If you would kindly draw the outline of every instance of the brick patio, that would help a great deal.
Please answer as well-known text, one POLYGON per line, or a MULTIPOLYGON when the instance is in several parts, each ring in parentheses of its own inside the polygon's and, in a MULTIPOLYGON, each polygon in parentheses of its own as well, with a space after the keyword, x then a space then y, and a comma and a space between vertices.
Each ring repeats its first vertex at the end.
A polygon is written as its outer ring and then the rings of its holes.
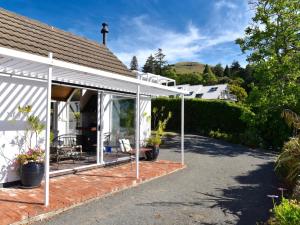
POLYGON ((132 165, 129 163, 113 167, 98 168, 92 170, 79 172, 74 174, 51 178, 50 183, 50 206, 47 208, 43 206, 43 187, 34 189, 6 188, 0 189, 0 225, 4 225, 18 222, 25 223, 39 219, 48 217, 73 207, 84 203, 96 198, 104 197, 115 192, 129 188, 141 183, 163 176, 184 168, 180 163, 166 161, 146 162, 144 161, 140 163, 140 180, 135 179, 135 164, 132 165))

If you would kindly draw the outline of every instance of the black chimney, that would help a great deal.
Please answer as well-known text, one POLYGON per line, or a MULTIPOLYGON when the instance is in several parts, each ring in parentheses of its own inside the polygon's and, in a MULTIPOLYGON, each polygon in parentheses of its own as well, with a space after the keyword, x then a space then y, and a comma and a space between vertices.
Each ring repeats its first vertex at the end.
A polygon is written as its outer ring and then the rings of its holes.
POLYGON ((103 36, 103 45, 106 45, 106 33, 110 32, 109 31, 108 28, 108 24, 106 23, 102 23, 102 27, 101 32, 103 36))

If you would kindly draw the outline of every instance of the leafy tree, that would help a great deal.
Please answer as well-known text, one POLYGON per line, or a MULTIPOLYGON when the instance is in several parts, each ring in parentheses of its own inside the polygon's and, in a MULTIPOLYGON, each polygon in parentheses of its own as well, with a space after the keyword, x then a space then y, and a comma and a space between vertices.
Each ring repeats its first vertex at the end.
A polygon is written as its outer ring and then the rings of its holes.
POLYGON ((227 77, 231 77, 230 69, 229 68, 227 64, 224 70, 223 76, 227 77))
POLYGON ((152 55, 152 53, 147 59, 144 66, 143 67, 142 71, 146 73, 155 73, 155 63, 156 65, 155 59, 152 55))
POLYGON ((206 63, 205 68, 203 72, 203 83, 207 85, 216 84, 218 81, 217 77, 215 75, 212 71, 210 67, 209 67, 206 63))
POLYGON ((239 77, 241 75, 242 69, 238 61, 233 61, 230 67, 230 71, 231 77, 239 77))
POLYGON ((218 77, 222 77, 224 72, 224 69, 220 63, 217 64, 217 65, 212 68, 214 74, 218 77))
POLYGON ((241 77, 237 77, 233 79, 230 79, 229 83, 233 85, 241 86, 244 82, 244 81, 241 77))
POLYGON ((248 64, 245 68, 243 73, 243 77, 244 81, 243 87, 247 92, 248 94, 251 90, 251 88, 255 83, 256 82, 254 77, 253 74, 253 68, 254 70, 253 66, 252 66, 248 64))
POLYGON ((163 53, 161 48, 159 48, 157 52, 155 54, 155 72, 156 74, 160 74, 161 76, 163 68, 167 65, 167 61, 165 59, 165 55, 163 53))
POLYGON ((225 76, 221 77, 218 78, 218 83, 223 84, 230 83, 231 81, 231 79, 229 77, 225 76))
POLYGON ((181 74, 177 76, 178 78, 176 82, 178 83, 176 84, 186 84, 197 85, 202 84, 203 80, 203 78, 201 74, 197 73, 192 73, 188 74, 181 74))
POLYGON ((237 85, 233 84, 229 85, 229 87, 230 93, 235 94, 233 95, 237 96, 237 100, 241 102, 243 102, 247 97, 248 96, 247 93, 244 88, 241 87, 237 85))
POLYGON ((168 77, 168 78, 173 79, 177 82, 175 83, 178 83, 178 75, 176 73, 175 69, 169 68, 171 67, 165 67, 163 71, 162 72, 162 76, 168 77))
POLYGON ((212 72, 209 66, 207 65, 209 64, 206 64, 204 69, 203 74, 207 73, 212 72))
POLYGON ((130 63, 130 70, 138 70, 138 61, 136 56, 133 56, 133 57, 130 63))
POLYGON ((255 119, 251 121, 252 124, 264 139, 269 146, 281 146, 283 142, 289 135, 289 131, 280 116, 281 112, 285 108, 296 110, 299 105, 300 93, 300 87, 299 83, 300 77, 300 32, 300 13, 299 15, 300 5, 298 0, 279 0, 275 1, 265 0, 257 0, 251 4, 255 7, 255 15, 253 18, 253 22, 245 31, 245 37, 236 41, 240 45, 242 52, 249 52, 248 60, 254 68, 254 77, 257 80, 249 96, 249 103, 253 108, 255 112, 255 119))

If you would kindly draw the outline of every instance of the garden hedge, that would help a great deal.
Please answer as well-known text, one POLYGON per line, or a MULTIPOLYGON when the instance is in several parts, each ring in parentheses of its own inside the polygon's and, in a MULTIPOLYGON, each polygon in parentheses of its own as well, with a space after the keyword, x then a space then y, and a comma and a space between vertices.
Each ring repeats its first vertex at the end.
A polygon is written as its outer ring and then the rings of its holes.
MULTIPOLYGON (((235 103, 219 100, 188 99, 185 99, 185 132, 189 133, 206 134, 208 135, 210 131, 217 131, 235 136, 236 137, 241 135, 239 134, 243 134, 247 127, 247 124, 240 118, 244 114, 250 114, 249 110, 241 105, 235 103)), ((152 100, 152 109, 155 107, 159 109, 165 106, 165 111, 172 111, 172 117, 167 125, 166 130, 180 132, 181 116, 181 98, 157 98, 152 100)))

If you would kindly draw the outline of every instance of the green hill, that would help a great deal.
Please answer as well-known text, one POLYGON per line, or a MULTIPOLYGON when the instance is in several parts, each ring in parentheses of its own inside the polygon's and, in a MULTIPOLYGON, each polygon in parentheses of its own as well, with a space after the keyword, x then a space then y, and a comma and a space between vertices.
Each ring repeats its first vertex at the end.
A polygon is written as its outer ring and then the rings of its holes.
POLYGON ((204 69, 205 65, 197 62, 178 62, 178 63, 171 65, 171 68, 175 69, 176 73, 181 74, 194 73, 202 73, 204 69))

